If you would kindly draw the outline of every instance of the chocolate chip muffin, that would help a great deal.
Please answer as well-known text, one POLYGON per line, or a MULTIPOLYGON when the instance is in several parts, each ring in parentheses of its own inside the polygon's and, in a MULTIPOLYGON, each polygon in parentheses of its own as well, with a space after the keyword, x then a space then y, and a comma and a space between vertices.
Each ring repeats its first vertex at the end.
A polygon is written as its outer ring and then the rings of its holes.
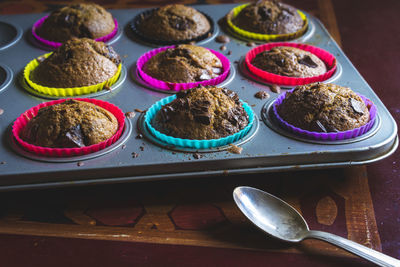
POLYGON ((211 28, 210 23, 204 15, 196 10, 196 9, 179 4, 174 4, 162 7, 155 10, 148 16, 144 17, 143 19, 137 27, 139 32, 143 35, 151 39, 156 39, 166 41, 175 41, 188 40, 199 37, 207 33, 211 28))
POLYGON ((250 4, 240 11, 240 12, 232 21, 237 27, 250 32, 264 34, 287 34, 299 31, 304 26, 304 22, 295 8, 286 4, 281 3, 277 1, 263 0, 250 4))
POLYGON ((174 48, 171 48, 157 54, 147 61, 143 68, 144 72, 153 78, 167 82, 176 83, 185 83, 201 81, 213 79, 222 73, 222 64, 218 57, 208 50, 202 47, 191 45, 179 45, 174 48))
POLYGON ((245 128, 249 122, 249 118, 240 101, 238 95, 234 92, 225 88, 211 87, 198 87, 177 93, 177 98, 171 102, 163 106, 153 119, 152 124, 158 131, 170 136, 179 138, 197 140, 212 139, 216 139, 231 135, 245 128))
POLYGON ((291 77, 311 77, 324 74, 327 70, 324 62, 319 58, 310 52, 292 47, 283 46, 279 47, 275 47, 269 50, 260 53, 250 62, 255 66, 263 70, 274 74, 291 77))
POLYGON ((87 146, 99 143, 112 137, 116 132, 118 128, 118 122, 114 115, 103 108, 88 102, 73 100, 69 99, 61 103, 41 108, 36 116, 30 120, 21 133, 21 138, 28 143, 38 146, 56 148, 70 148, 87 146))
POLYGON ((296 87, 293 92, 288 92, 284 100, 278 107, 277 112, 285 121, 294 126, 305 130, 317 132, 333 132, 344 131, 354 129, 362 126, 369 121, 369 110, 361 98, 349 88, 333 84, 315 83, 296 87))
POLYGON ((48 87, 62 88, 79 87, 93 85, 106 81, 117 73, 118 66, 121 62, 120 56, 114 51, 112 47, 101 42, 97 42, 91 39, 85 38, 80 39, 71 39, 54 51, 48 58, 43 60, 31 73, 30 79, 37 84, 48 87))
POLYGON ((81 38, 85 37, 93 39, 102 37, 112 32, 115 27, 114 21, 111 14, 99 5, 93 4, 74 4, 58 9, 51 13, 47 19, 43 23, 41 27, 37 29, 36 33, 41 37, 47 40, 62 43, 72 38, 81 38))

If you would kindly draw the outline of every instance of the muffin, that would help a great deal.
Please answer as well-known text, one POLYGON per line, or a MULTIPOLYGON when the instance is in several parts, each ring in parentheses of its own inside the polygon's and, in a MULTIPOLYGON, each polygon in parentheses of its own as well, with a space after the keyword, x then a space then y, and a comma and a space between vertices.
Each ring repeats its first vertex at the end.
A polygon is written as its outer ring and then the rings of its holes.
POLYGON ((58 9, 50 14, 40 27, 35 31, 39 36, 50 41, 63 43, 68 40, 74 38, 81 38, 85 37, 93 39, 99 38, 105 36, 113 31, 115 27, 114 21, 111 14, 99 5, 93 4, 81 4, 74 4, 58 9))
POLYGON ((281 3, 277 1, 263 0, 248 5, 232 20, 233 24, 242 29, 250 32, 264 34, 285 34, 294 33, 302 29, 304 22, 295 8, 286 4, 281 3))
POLYGON ((170 48, 155 55, 147 61, 143 68, 145 73, 154 78, 165 82, 176 83, 188 83, 208 80, 218 77, 223 71, 222 64, 218 57, 207 49, 202 47, 191 45, 179 45, 174 48, 170 48))
POLYGON ((280 117, 288 123, 296 127, 313 132, 335 132, 351 130, 365 125, 369 120, 370 115, 367 107, 361 98, 349 88, 333 84, 315 83, 296 87, 292 92, 287 92, 281 104, 277 107, 277 111, 280 117))
POLYGON ((85 38, 80 39, 72 39, 68 41, 56 50, 47 58, 42 61, 30 74, 30 78, 33 82, 42 86, 61 88, 66 88, 88 86, 98 84, 103 82, 114 76, 118 70, 118 66, 121 62, 120 56, 114 51, 112 47, 101 42, 97 42, 91 39, 85 38))
POLYGON ((311 77, 324 74, 327 70, 327 68, 322 60, 315 55, 307 51, 293 47, 285 46, 279 46, 257 54, 251 62, 253 65, 260 69, 274 74, 291 77, 311 77))
POLYGON ((204 15, 196 10, 196 9, 179 4, 172 4, 156 9, 148 16, 144 16, 143 18, 137 26, 137 30, 144 36, 151 39, 156 39, 164 41, 175 41, 190 40, 201 36, 210 31, 211 27, 210 23, 204 15))
POLYGON ((234 134, 245 128, 249 122, 249 117, 242 105, 237 94, 229 89, 210 86, 211 87, 198 87, 177 93, 175 100, 163 106, 157 113, 151 123, 156 130, 169 136, 185 139, 200 140, 218 139, 224 137, 234 134))
POLYGON ((25 141, 33 145, 54 148, 67 148, 82 147, 97 144, 110 138, 117 132, 118 126, 118 122, 115 116, 105 109, 91 103, 69 99, 61 103, 41 108, 36 116, 30 120, 21 133, 20 137, 25 141))

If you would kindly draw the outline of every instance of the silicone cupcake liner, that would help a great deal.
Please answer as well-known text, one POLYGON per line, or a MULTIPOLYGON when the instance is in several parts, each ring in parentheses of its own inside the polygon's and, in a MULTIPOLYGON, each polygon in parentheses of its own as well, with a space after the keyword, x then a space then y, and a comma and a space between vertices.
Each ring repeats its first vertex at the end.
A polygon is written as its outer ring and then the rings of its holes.
POLYGON ((293 33, 287 34, 263 34, 246 31, 240 28, 233 24, 232 20, 249 4, 245 4, 238 6, 233 9, 228 13, 226 21, 227 21, 228 25, 233 31, 239 35, 250 39, 264 41, 280 41, 291 40, 299 37, 304 34, 307 29, 308 25, 308 20, 305 14, 299 10, 297 11, 304 22, 303 27, 298 31, 293 33))
POLYGON ((215 78, 209 80, 197 82, 187 83, 171 83, 162 81, 154 78, 145 73, 143 69, 147 61, 153 56, 170 48, 174 48, 176 46, 168 46, 152 50, 142 55, 137 61, 137 71, 143 80, 150 85, 159 89, 166 90, 170 90, 177 91, 184 90, 199 86, 216 85, 224 81, 228 75, 230 70, 230 63, 228 59, 222 54, 216 51, 206 48, 214 54, 219 58, 222 64, 222 70, 223 68, 222 74, 215 78))
MULTIPOLYGON (((326 133, 320 132, 313 132, 302 129, 294 126, 286 122, 278 113, 277 108, 283 101, 286 95, 286 91, 278 97, 275 101, 273 105, 273 112, 275 117, 280 125, 296 134, 312 139, 317 140, 332 140, 330 141, 339 140, 343 140, 357 137, 362 135, 370 130, 375 123, 377 111, 376 107, 373 102, 368 99, 362 95, 358 94, 362 99, 366 105, 369 110, 370 114, 370 118, 369 122, 362 126, 354 129, 345 131, 337 132, 330 132, 326 133)), ((292 90, 288 92, 292 92, 292 90)))
POLYGON ((201 41, 207 38, 207 37, 214 32, 214 22, 212 18, 208 15, 204 13, 199 11, 202 14, 207 18, 210 24, 210 30, 203 34, 199 36, 194 38, 181 40, 177 41, 171 40, 165 40, 157 39, 156 36, 150 37, 143 34, 142 34, 138 28, 139 24, 146 18, 154 12, 158 8, 154 9, 153 9, 145 11, 141 13, 136 16, 135 17, 129 25, 134 34, 141 39, 146 42, 158 45, 168 45, 181 44, 201 41))
POLYGON ((189 148, 202 149, 222 146, 230 144, 235 142, 244 137, 248 133, 252 126, 254 121, 254 114, 249 105, 241 100, 243 107, 247 113, 249 117, 249 122, 247 126, 243 129, 235 134, 218 139, 204 140, 199 140, 183 139, 165 135, 154 128, 151 124, 152 119, 155 117, 156 113, 160 110, 162 106, 172 101, 176 98, 176 94, 162 99, 157 102, 148 109, 145 115, 145 122, 146 126, 153 136, 166 143, 170 145, 189 148))
MULTIPOLYGON (((105 87, 109 87, 113 85, 118 79, 120 75, 122 66, 123 65, 119 64, 116 74, 114 76, 103 82, 98 84, 88 86, 68 88, 58 88, 42 86, 34 82, 30 79, 30 75, 33 70, 40 64, 37 59, 33 59, 32 61, 27 64, 24 70, 23 76, 26 81, 31 88, 39 92, 50 96, 65 97, 72 96, 76 96, 93 93, 103 90, 105 87)), ((49 53, 41 56, 47 58, 53 53, 49 53)))
POLYGON ((68 99, 63 99, 42 103, 26 111, 17 118, 12 127, 12 135, 20 146, 27 151, 41 156, 58 157, 68 157, 84 155, 101 150, 111 145, 118 140, 122 133, 124 128, 125 118, 124 113, 116 106, 105 101, 94 99, 88 99, 76 98, 76 100, 92 103, 105 109, 112 113, 117 119, 119 125, 116 133, 110 138, 100 143, 80 148, 55 148, 43 147, 30 144, 20 138, 20 133, 31 119, 36 116, 38 112, 41 108, 61 103, 68 99))
POLYGON ((336 64, 336 60, 334 56, 328 52, 320 48, 306 44, 294 43, 281 42, 279 43, 272 43, 258 46, 249 51, 246 55, 245 60, 246 65, 250 72, 268 82, 272 84, 287 85, 291 86, 302 85, 316 82, 320 82, 324 81, 328 79, 335 73, 337 65, 336 64), (289 77, 275 74, 259 69, 250 62, 256 57, 256 55, 264 51, 266 51, 279 46, 285 46, 297 48, 307 51, 313 54, 322 60, 325 64, 327 68, 327 72, 323 74, 317 76, 301 78, 295 77, 289 77))
MULTIPOLYGON (((63 44, 61 43, 47 40, 39 36, 36 32, 36 30, 40 28, 45 20, 49 17, 47 15, 35 22, 32 28, 32 34, 40 43, 53 48, 57 48, 61 46, 63 44)), ((118 23, 116 19, 114 19, 114 22, 115 26, 112 32, 102 37, 96 38, 95 41, 103 42, 107 42, 108 41, 114 37, 118 31, 118 23)))

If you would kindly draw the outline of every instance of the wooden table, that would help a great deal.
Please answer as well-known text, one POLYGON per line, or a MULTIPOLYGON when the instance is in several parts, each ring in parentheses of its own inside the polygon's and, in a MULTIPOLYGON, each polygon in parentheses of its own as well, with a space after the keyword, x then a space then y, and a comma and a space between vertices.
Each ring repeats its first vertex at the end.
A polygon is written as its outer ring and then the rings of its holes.
MULTIPOLYGON (((323 242, 310 240, 295 246, 281 243, 267 237, 249 223, 235 206, 232 199, 232 190, 239 185, 249 185, 265 190, 285 199, 302 213, 312 229, 328 231, 355 241, 400 259, 400 157, 398 152, 387 159, 367 166, 326 170, 203 178, 128 184, 2 193, 0 213, 0 266, 125 266, 140 265, 239 266, 244 265, 259 266, 307 266, 365 265, 365 261, 323 242)), ((372 0, 357 1, 335 0, 292 0, 287 2, 318 16, 357 68, 391 111, 397 122, 400 118, 400 109, 398 87, 400 83, 400 66, 398 62, 400 42, 399 36, 400 20, 396 11, 400 9, 400 0, 390 0, 379 2, 372 0)), ((31 0, 27 1, 0 1, 0 14, 39 12, 48 11, 56 6, 79 1, 48 1, 31 0)), ((97 2, 108 8, 129 8, 164 5, 169 1, 102 0, 97 2)), ((224 3, 232 1, 216 0, 206 1, 200 0, 196 3, 224 3)), ((197 2, 185 0, 179 3, 192 4, 197 2)))

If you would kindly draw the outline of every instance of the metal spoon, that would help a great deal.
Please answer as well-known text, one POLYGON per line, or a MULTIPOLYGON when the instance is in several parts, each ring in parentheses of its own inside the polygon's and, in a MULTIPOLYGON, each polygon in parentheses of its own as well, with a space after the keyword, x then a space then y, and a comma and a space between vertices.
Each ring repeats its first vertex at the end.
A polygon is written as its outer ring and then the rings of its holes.
POLYGON ((263 231, 276 238, 284 241, 296 243, 306 239, 313 238, 325 241, 342 248, 352 253, 381 266, 400 266, 400 261, 384 254, 371 249, 349 240, 326 232, 309 230, 308 226, 303 217, 292 207, 287 203, 280 199, 268 193, 255 188, 242 186, 235 189, 233 193, 233 197, 237 205, 247 218, 263 231))

